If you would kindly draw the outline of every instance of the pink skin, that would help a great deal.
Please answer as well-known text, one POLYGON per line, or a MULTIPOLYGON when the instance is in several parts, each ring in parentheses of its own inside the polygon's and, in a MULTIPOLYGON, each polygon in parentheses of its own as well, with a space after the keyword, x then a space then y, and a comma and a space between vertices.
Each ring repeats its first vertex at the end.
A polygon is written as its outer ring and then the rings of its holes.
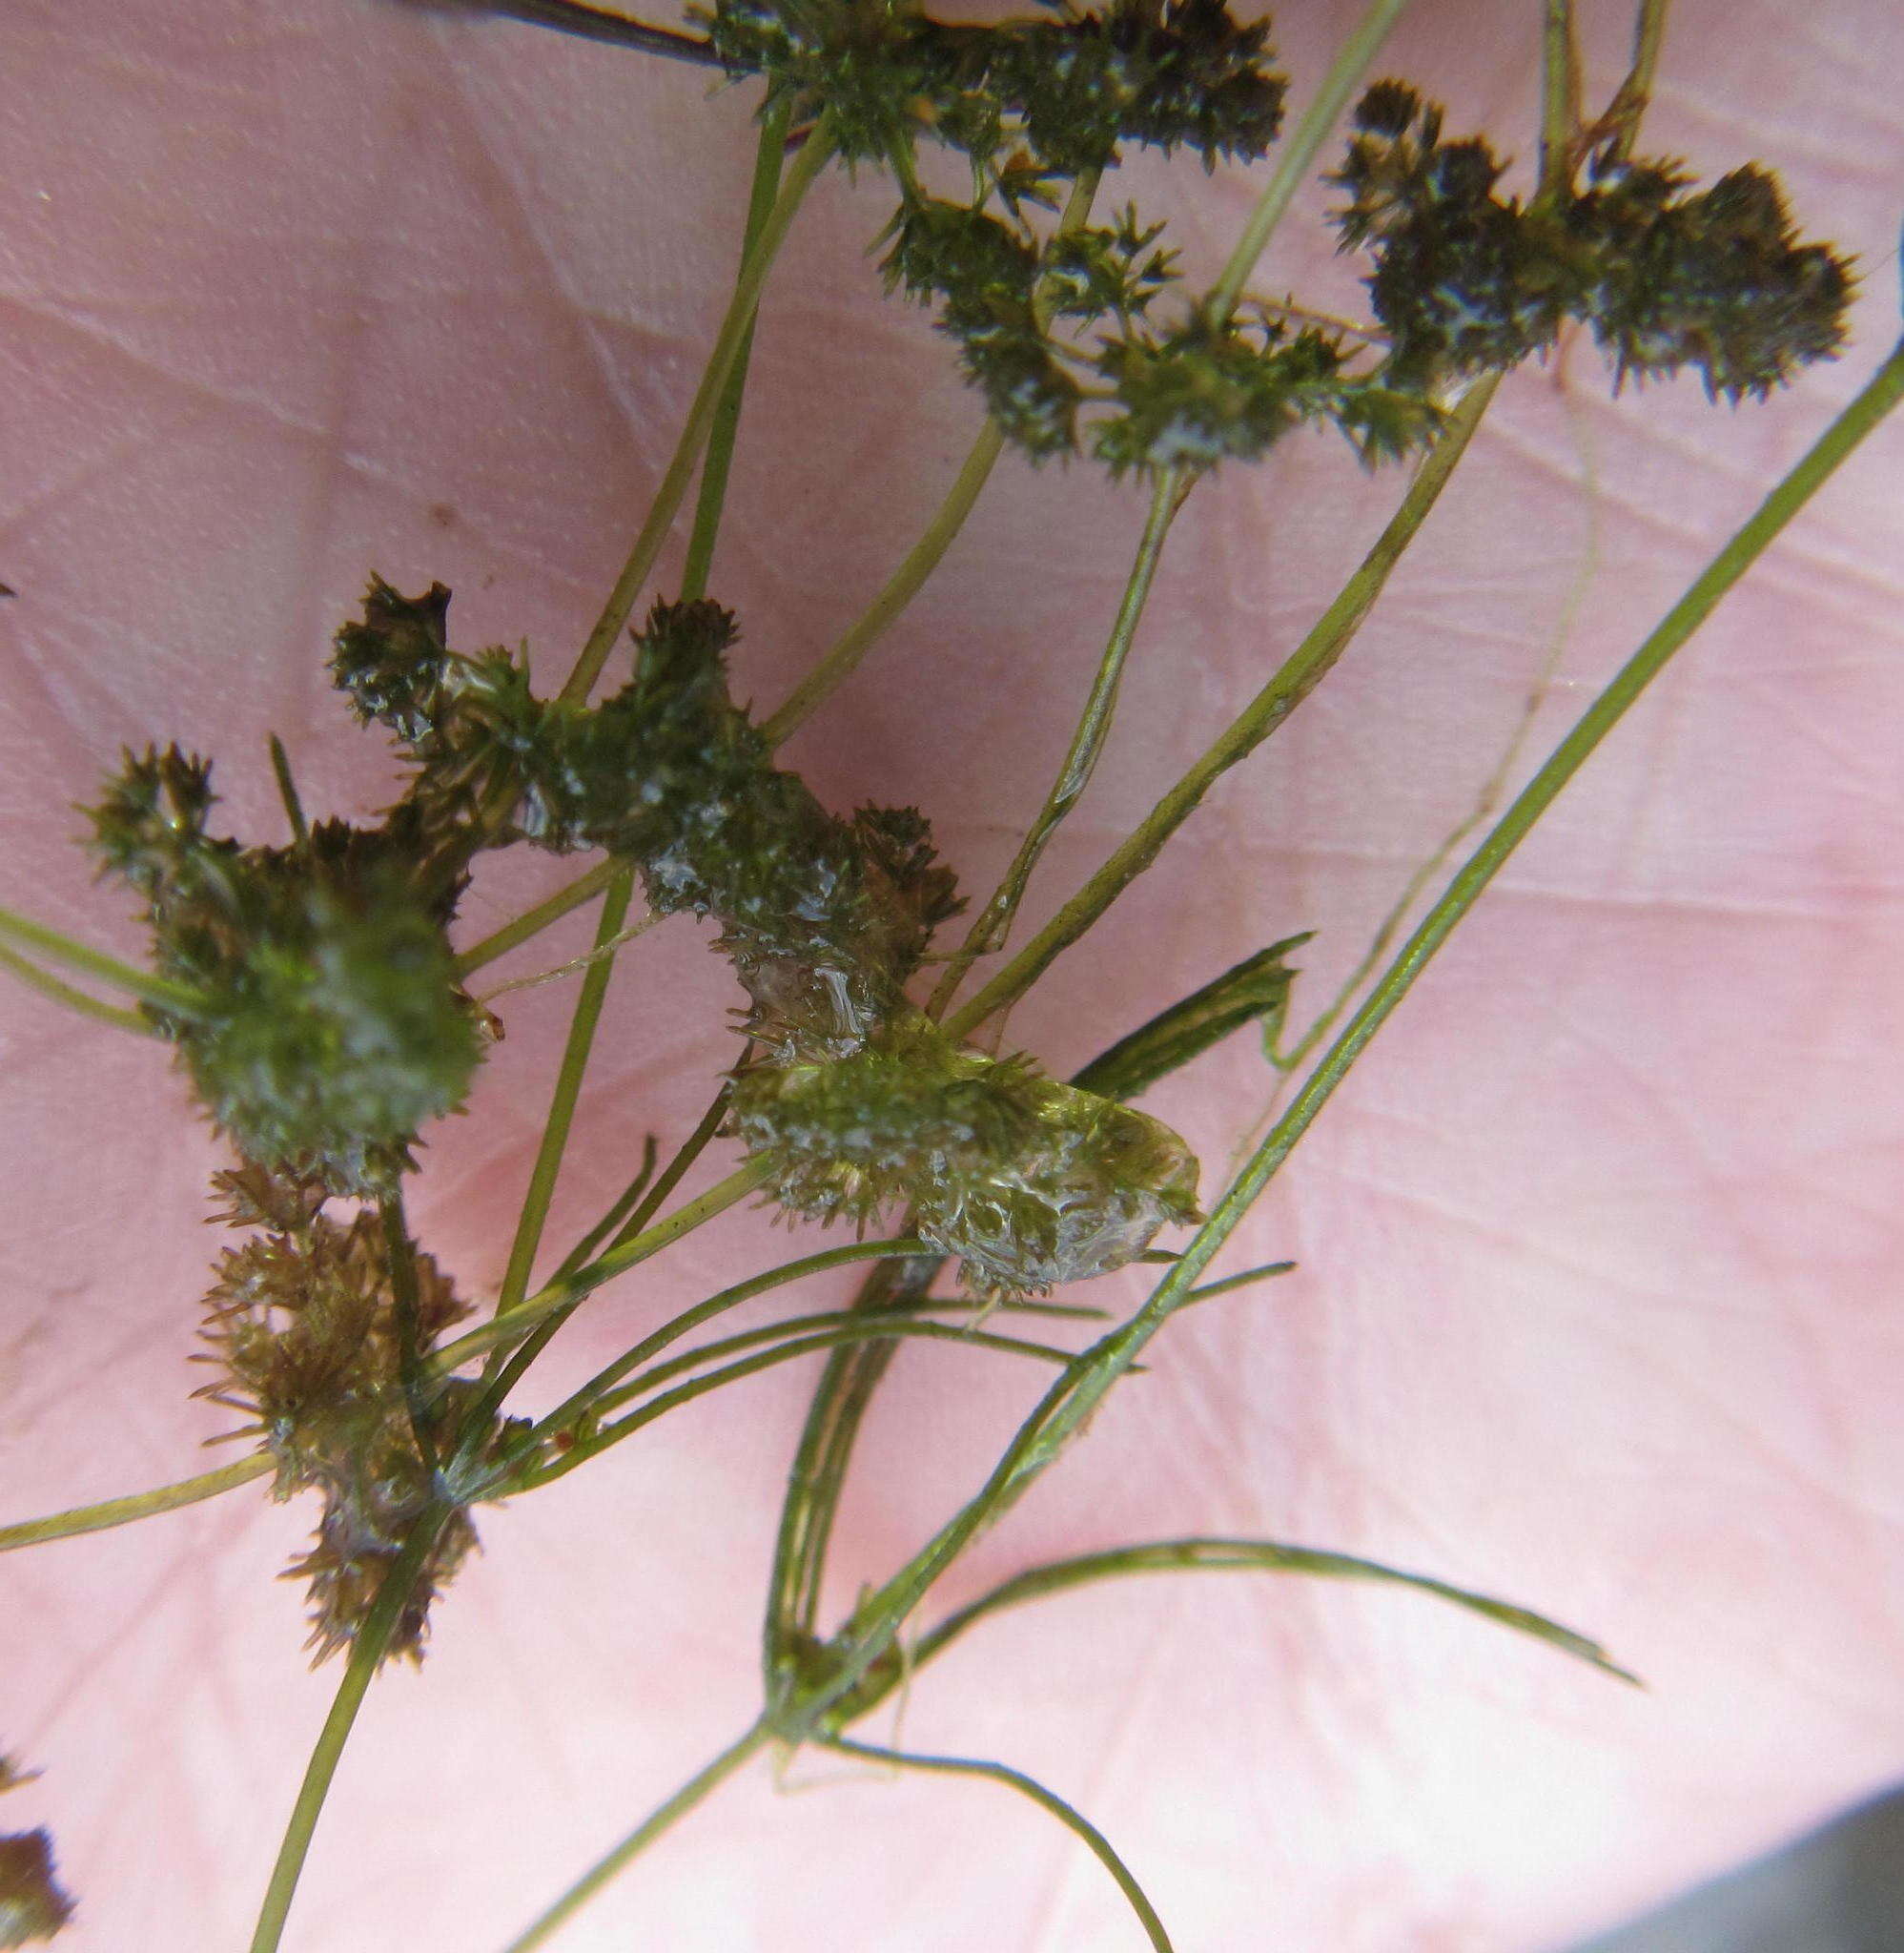
MULTIPOLYGON (((1158 1578, 999 1618, 911 1688, 898 1739, 923 1750, 995 1755, 1079 1801, 1125 1852, 1185 1948, 1531 1949, 1604 1922, 1879 1785, 1904 1762, 1898 427, 1833 483, 1623 730, 1408 1001, 1222 1266, 1293 1254, 1300 1275, 1177 1324, 1064 1466, 960 1564, 948 1602, 1063 1552, 1186 1532, 1265 1534, 1392 1559, 1525 1602, 1604 1637, 1648 1694, 1417 1596, 1282 1578, 1158 1578)), ((0 748, 9 838, 1 899, 133 954, 122 895, 92 890, 68 807, 130 741, 175 738, 216 754, 237 832, 276 836, 264 732, 287 741, 308 807, 363 813, 390 776, 318 667, 372 565, 405 588, 448 582, 460 643, 527 641, 551 679, 564 669, 658 476, 731 276, 751 94, 505 25, 433 23, 365 0, 15 0, 1 30, 7 671, 0 748)), ((1539 750, 1890 346, 1904 16, 1879 0, 1677 8, 1649 133, 1709 175, 1755 154, 1783 171, 1804 227, 1858 251, 1857 340, 1785 398, 1733 414, 1688 383, 1612 401, 1589 342, 1512 380, 1419 550, 1336 678, 1015 1017, 1013 1038, 1062 1068, 1273 935, 1320 930, 1296 1015, 1319 1008, 1412 868, 1471 804, 1563 632, 1561 676, 1541 707, 1539 750)), ((486 1548, 441 1604, 422 1677, 387 1676, 373 1693, 320 1830, 287 1945, 464 1953, 501 1942, 752 1716, 758 1612, 779 1491, 811 1374, 789 1367, 692 1408, 548 1495, 482 1517, 486 1548)), ((336 1670, 307 1675, 297 1593, 273 1575, 311 1515, 255 1489, 149 1524, 10 1559, 0 1606, 1 1743, 46 1768, 3 1819, 54 1826, 84 1911, 70 1944, 168 1953, 241 1945, 336 1670)), ((177 1478, 229 1455, 195 1449, 229 1421, 185 1394, 217 1160, 161 1053, 15 990, 4 994, 9 1292, 0 1462, 9 1518, 177 1478)), ((829 180, 769 292, 716 591, 742 614, 738 687, 770 705, 855 612, 921 526, 977 427, 945 348, 863 258, 888 205, 871 175, 829 180)), ((563 1946, 1038 1952, 1139 1944, 1095 1864, 1003 1789, 881 1780, 831 1760, 755 1767, 614 1888, 563 1946)), ((915 798, 982 891, 1049 780, 1142 520, 1092 468, 1001 470, 941 579, 793 750, 833 806, 915 798)), ((1282 655, 1341 578, 1399 492, 1300 439, 1203 486, 1181 520, 1103 776, 1050 854, 1041 911, 1082 876, 1282 655)), ((599 1211, 651 1127, 671 1144, 695 1118, 731 1045, 724 969, 684 923, 644 940, 620 976, 552 1242, 599 1211)), ((976 1484, 1043 1377, 981 1353, 909 1352, 870 1424, 829 1598, 836 1616, 976 1484)), ((473 1113, 434 1139, 413 1209, 427 1240, 475 1299, 498 1281, 571 991, 516 993, 473 1113)), ((1423 2, 1382 59, 1525 153, 1535 93, 1533 6, 1423 2)), ((529 1408, 695 1296, 788 1251, 760 1215, 729 1217, 576 1323, 522 1394, 529 1408)), ((1154 1095, 1198 1147, 1206 1193, 1269 1084, 1246 1039, 1154 1095)), ((1140 161, 1129 173, 1206 272, 1251 194, 1242 175, 1140 161)), ((1261 278, 1346 307, 1358 301, 1304 201, 1261 278)), ((1282 41, 1301 87, 1352 10, 1292 10, 1282 41)), ((548 883, 486 874, 471 896, 473 938, 548 883)), ((1589 93, 1617 80, 1626 27, 1591 7, 1589 93)), ((576 924, 486 975, 531 974, 580 946, 576 924)))

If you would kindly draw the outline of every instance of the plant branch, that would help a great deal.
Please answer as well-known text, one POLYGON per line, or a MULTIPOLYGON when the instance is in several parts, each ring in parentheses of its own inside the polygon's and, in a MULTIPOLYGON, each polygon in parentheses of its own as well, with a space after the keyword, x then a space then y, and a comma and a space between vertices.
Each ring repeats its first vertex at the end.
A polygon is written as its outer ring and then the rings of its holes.
POLYGON ((1095 769, 1115 717, 1123 671, 1152 588, 1169 529, 1192 484, 1179 468, 1168 467, 1157 478, 1136 557, 1127 580, 1113 627, 1073 737, 1052 788, 990 900, 945 968, 926 1006, 928 1016, 940 1018, 973 962, 1002 947, 1038 860, 1056 831, 1082 795, 1095 769))
POLYGON ((750 1162, 663 1220, 589 1264, 555 1280, 506 1315, 500 1315, 435 1352, 429 1367, 434 1374, 447 1374, 473 1358, 525 1333, 549 1313, 647 1259, 758 1189, 770 1175, 765 1162, 750 1162))
POLYGON ((914 1242, 856 1244, 802 1257, 735 1285, 676 1315, 597 1373, 537 1423, 524 1442, 537 1443, 547 1440, 588 1411, 619 1382, 680 1338, 718 1315, 776 1287, 857 1262, 920 1253, 924 1244, 914 1242))
POLYGON ((872 1340, 915 1339, 949 1341, 967 1348, 1027 1356, 1070 1367, 1074 1353, 1060 1347, 896 1313, 889 1317, 867 1317, 845 1311, 846 1326, 787 1339, 766 1350, 727 1365, 662 1393, 649 1404, 588 1436, 581 1438, 555 1462, 523 1473, 510 1488, 512 1493, 536 1490, 563 1476, 583 1463, 690 1401, 767 1369, 807 1355, 872 1340))
POLYGON ((1127 887, 1146 870, 1219 776, 1246 757, 1280 727, 1335 666, 1379 598, 1397 564, 1432 509, 1476 430, 1499 381, 1490 375, 1471 386, 1414 478, 1393 518, 1333 603, 1261 690, 1089 880, 1021 951, 948 1020, 953 1037, 967 1037, 984 1019, 1023 995, 1059 955, 1081 937, 1127 887))
POLYGON ((931 1585, 976 1532, 999 1514, 1058 1454, 1187 1294, 1421 973, 1545 811, 1665 665, 1783 528, 1904 394, 1904 341, 1720 551, 1582 716, 1432 906, 1152 1296, 1127 1322, 1081 1355, 1030 1415, 979 1493, 903 1569, 856 1609, 853 1638, 825 1688, 802 1704, 810 1725, 857 1684, 931 1585))
POLYGON ((438 1504, 427 1509, 414 1524, 399 1553, 392 1561, 353 1640, 345 1671, 309 1762, 268 1885, 251 1944, 251 1953, 276 1953, 303 1864, 326 1797, 359 1708, 422 1567, 451 1509, 438 1504))
MULTIPOLYGON (((713 413, 680 591, 683 602, 705 597, 721 521, 747 382, 758 308, 749 315, 734 361, 713 413)), ((773 212, 790 122, 790 106, 775 103, 763 112, 741 247, 742 276, 773 212)))
POLYGON ((460 980, 487 965, 603 892, 610 884, 622 864, 613 858, 598 862, 572 882, 481 940, 457 957, 454 967, 460 980))
POLYGON ((1571 0, 1545 0, 1543 37, 1543 87, 1538 200, 1550 203, 1566 195, 1571 188, 1581 124, 1580 74, 1571 0))
POLYGON ((739 359, 771 264, 805 195, 833 153, 835 142, 830 117, 823 115, 802 147, 744 266, 672 458, 622 573, 560 696, 570 704, 585 700, 630 616, 674 521, 702 451, 706 442, 730 373, 739 359))
POLYGON ((274 1460, 261 1450, 228 1466, 167 1486, 0 1527, 0 1553, 52 1540, 110 1529, 209 1499, 273 1472, 274 1460))
POLYGON ((0 945, 0 968, 59 1005, 85 1016, 149 1038, 160 1036, 157 1025, 135 1012, 111 1005, 63 981, 17 952, 0 945))
POLYGON ((1364 15, 1341 46, 1293 134, 1286 141, 1277 167, 1203 306, 1209 319, 1219 324, 1228 322, 1266 245, 1311 170, 1321 147, 1332 132, 1349 97, 1404 8, 1408 0, 1372 0, 1364 15))
POLYGON ((135 968, 10 909, 0 908, 0 935, 24 944, 50 960, 72 967, 170 1012, 194 1018, 205 1016, 209 1001, 192 989, 135 968))
POLYGON ((984 1617, 1072 1588, 1120 1575, 1190 1571, 1245 1571, 1289 1573, 1406 1587, 1447 1601, 1499 1624, 1531 1635, 1626 1682, 1639 1686, 1638 1677, 1610 1659, 1603 1646, 1542 1614, 1435 1578, 1405 1572, 1365 1558, 1264 1540, 1189 1537, 1077 1555, 1026 1571, 954 1612, 911 1646, 904 1671, 911 1675, 984 1617))
POLYGON ((504 1949, 504 1953, 533 1953, 648 1846, 749 1760, 770 1740, 771 1731, 764 1717, 708 1763, 580 1879, 504 1949))
MULTIPOLYGON (((545 1223, 613 968, 612 954, 591 962, 583 977, 497 1305, 496 1316, 506 1316, 522 1304, 545 1223)), ((501 1348, 492 1352, 483 1388, 463 1417, 462 1441, 481 1445, 489 1419, 583 1297, 579 1295, 547 1312, 504 1362, 501 1348)), ((613 943, 620 932, 632 896, 634 868, 627 863, 610 884, 598 925, 598 947, 613 943)))
POLYGON ((1004 1783, 1047 1810, 1077 1837, 1109 1871, 1142 1925, 1156 1953, 1172 1953, 1172 1943, 1157 1914, 1136 1879, 1101 1832, 1070 1803, 1023 1772, 996 1761, 904 1752, 835 1736, 818 1739, 823 1747, 870 1761, 929 1772, 972 1776, 1004 1783))

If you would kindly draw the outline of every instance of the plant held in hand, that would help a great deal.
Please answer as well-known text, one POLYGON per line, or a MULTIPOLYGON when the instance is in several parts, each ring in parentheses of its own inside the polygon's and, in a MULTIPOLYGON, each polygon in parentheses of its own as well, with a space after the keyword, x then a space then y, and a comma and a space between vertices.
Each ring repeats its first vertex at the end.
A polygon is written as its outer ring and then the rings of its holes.
MULTIPOLYGON (((1298 90, 1278 60, 1274 26, 1212 0, 1116 0, 979 25, 878 0, 714 0, 677 29, 563 0, 514 0, 487 11, 583 36, 599 63, 673 54, 725 75, 709 116, 755 111, 759 145, 733 293, 627 561, 580 649, 467 643, 448 587, 369 578, 358 614, 331 621, 330 708, 394 752, 401 784, 373 817, 307 809, 286 741, 269 748, 287 840, 225 833, 203 724, 153 725, 85 808, 100 879, 133 897, 149 954, 127 964, 10 909, 0 911, 0 960, 51 998, 161 1044, 229 1156, 212 1181, 218 1217, 241 1237, 218 1250, 198 1325, 207 1400, 236 1415, 237 1461, 161 1490, 0 1529, 20 1547, 197 1502, 256 1480, 311 1507, 316 1535, 288 1571, 306 1586, 311 1646, 342 1672, 256 1915, 253 1953, 278 1947, 345 1744, 381 1665, 451 1634, 481 1508, 531 1497, 711 1393, 811 1355, 824 1359, 790 1467, 768 1583, 759 1711, 730 1744, 508 1943, 543 1945, 629 1861, 757 1753, 815 1751, 1010 1786, 1069 1828, 1127 1902, 1133 1943, 1174 1943, 1140 1872, 1081 1809, 1014 1765, 869 1739, 870 1718, 993 1614, 1126 1574, 1224 1569, 1413 1587, 1630 1682, 1599 1643, 1521 1605, 1346 1551, 1201 1532, 1052 1557, 950 1605, 940 1584, 1136 1370, 1168 1362, 1166 1324, 1291 1265, 1212 1272, 1244 1219, 1405 993, 1553 800, 1709 613, 1904 393, 1904 349, 1888 356, 1498 811, 1419 915, 1410 888, 1339 996, 1292 1032, 1304 915, 1253 916, 1258 949, 1060 1075, 1008 1037, 1010 1014, 1157 859, 1218 780, 1262 746, 1327 679, 1427 521, 1515 368, 1597 359, 1606 394, 1691 377, 1715 408, 1750 410, 1849 345, 1855 273, 1756 161, 1704 183, 1680 159, 1638 151, 1667 10, 1642 0, 1631 72, 1597 120, 1583 112, 1571 8, 1546 0, 1538 178, 1514 189, 1512 155, 1375 64, 1402 0, 1374 0, 1316 86, 1298 90), (769 714, 745 699, 736 661, 778 622, 709 595, 731 469, 746 471, 754 320, 811 191, 832 169, 891 211, 867 236, 888 293, 928 311, 984 418, 945 504, 867 609, 769 714), (1056 500, 1092 468, 1142 492, 1143 529, 1055 772, 993 888, 969 900, 920 806, 854 805, 786 754, 938 568, 1009 447, 1056 500), (1034 932, 1015 933, 1028 893, 1078 841, 1068 822, 1107 755, 1169 543, 1212 496, 1302 437, 1388 492, 1385 527, 1281 666, 1034 932), (684 915, 700 926, 739 990, 706 1114, 664 1159, 654 1139, 596 1224, 544 1253, 612 978, 649 922, 684 915), (568 966, 577 993, 503 1273, 481 1307, 420 1243, 433 1127, 491 1118, 502 1021, 478 973, 593 900, 595 946, 568 966), (868 1408, 905 1343, 952 1344, 947 1362, 1019 1358, 1045 1385, 974 1490, 829 1619, 827 1572, 868 1408), (1265 175, 1252 217, 1207 282, 1136 202, 1103 211, 1105 178, 1138 150, 1265 175), (1224 1170, 1142 1099, 1215 1050, 1255 1045, 1268 1115, 1224 1170), (1259 264, 1304 185, 1326 192, 1332 240, 1367 294, 1368 323, 1339 318, 1333 294, 1267 290, 1259 264), (800 1252, 683 1305, 700 1228, 749 1201, 787 1223, 800 1252), (472 894, 548 855, 589 865, 485 936, 471 929, 472 894), (645 1299, 644 1333, 544 1387, 616 1284, 645 1299), (778 1287, 864 1264, 850 1303, 703 1330, 778 1287), (1149 1291, 1122 1317, 1070 1291, 1120 1270, 1149 1291), (682 1187, 723 1150, 726 1177, 682 1187)), ((51 1937, 72 1912, 42 1832, 0 1840, 0 1944, 51 1937)))

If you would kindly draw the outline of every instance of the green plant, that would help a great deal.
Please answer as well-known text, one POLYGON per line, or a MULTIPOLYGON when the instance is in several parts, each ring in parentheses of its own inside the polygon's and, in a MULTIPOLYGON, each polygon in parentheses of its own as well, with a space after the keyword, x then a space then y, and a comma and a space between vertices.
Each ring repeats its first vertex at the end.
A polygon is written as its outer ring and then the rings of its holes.
MULTIPOLYGON (((1246 290, 1267 226, 1253 222, 1209 289, 1186 285, 1144 216, 1093 222, 1093 196, 1119 141, 1247 158, 1287 143, 1259 214, 1277 216, 1398 8, 1375 7, 1297 133, 1281 135, 1282 89, 1264 34, 1198 5, 981 30, 833 5, 715 10, 712 40, 729 65, 769 77, 744 272, 655 508, 579 662, 558 690, 536 685, 527 653, 458 645, 441 586, 410 597, 379 580, 337 639, 332 669, 352 709, 400 745, 403 791, 378 821, 308 820, 283 750, 274 750, 289 843, 244 846, 217 830, 205 764, 173 747, 132 751, 90 813, 96 858, 135 894, 152 933, 151 971, 120 967, 16 919, 8 941, 43 986, 62 960, 125 996, 114 1020, 170 1040, 197 1098, 241 1155, 218 1194, 246 1239, 220 1261, 206 1315, 214 1401, 239 1408, 260 1449, 195 1490, 263 1477, 321 1497, 318 1539, 304 1558, 317 1649, 349 1657, 254 1944, 274 1945, 341 1743, 380 1659, 420 1651, 432 1599, 468 1555, 474 1506, 537 1490, 709 1389, 817 1350, 829 1358, 795 1466, 770 1586, 764 1716, 665 1815, 772 1742, 895 1758, 849 1735, 974 1617, 1049 1588, 1164 1566, 1267 1568, 1400 1579, 1359 1556, 1203 1537, 1054 1563, 907 1642, 901 1630, 963 1547, 1048 1467, 1177 1310, 1239 1280, 1198 1281, 1416 973, 1624 708, 1895 397, 1895 357, 1679 604, 1524 790, 1396 955, 1203 1220, 1190 1147, 1169 1125, 1125 1103, 1220 1037, 1259 1022, 1277 1058, 1290 1007, 1290 940, 1248 959, 1067 1082, 977 1038, 1153 859, 1215 778, 1273 732, 1328 673, 1438 499, 1491 401, 1500 369, 1549 349, 1572 320, 1607 349, 1616 382, 1690 366, 1713 395, 1761 395, 1838 345, 1849 276, 1827 247, 1798 242, 1768 176, 1743 170, 1704 193, 1631 148, 1651 55, 1601 124, 1581 124, 1565 8, 1553 10, 1541 178, 1516 201, 1484 144, 1443 141, 1441 114, 1398 83, 1368 90, 1336 176, 1343 241, 1367 252, 1377 331, 1347 331, 1246 290), (756 298, 806 191, 834 154, 894 186, 886 277, 932 308, 992 415, 948 506, 877 607, 766 718, 738 704, 728 673, 736 619, 706 595, 756 298), (991 898, 961 933, 952 880, 914 809, 833 810, 776 751, 860 660, 945 547, 1005 443, 1041 463, 1075 455, 1142 479, 1150 508, 1135 565, 1060 771, 991 898), (1342 463, 1390 469, 1399 507, 1372 552, 1262 693, 1059 914, 960 1003, 966 972, 1002 949, 1034 871, 1096 768, 1172 524, 1198 484, 1263 456, 1306 425, 1343 440, 1342 463), (467 1102, 494 1026, 466 989, 502 940, 450 937, 466 879, 497 853, 608 851, 577 883, 604 906, 494 1316, 450 1342, 467 1308, 413 1237, 403 1193, 423 1124, 467 1102), (651 911, 709 920, 747 1001, 732 1077, 665 1169, 642 1173, 540 1287, 532 1274, 637 877, 651 911), (821 1573, 860 1416, 903 1339, 1056 1362, 1059 1374, 974 1498, 829 1630, 821 1573), (897 1242, 826 1248, 681 1310, 538 1417, 516 1413, 528 1368, 587 1297, 729 1205, 765 1192, 791 1216, 901 1223, 897 1242), (1056 1285, 1124 1267, 1149 1252, 1172 1261, 1144 1305, 1078 1355, 1003 1332, 1056 1285), (855 1305, 662 1355, 675 1340, 771 1285, 864 1258, 874 1267, 855 1305), (624 643, 698 465, 704 485, 682 581, 624 643), (744 1163, 691 1202, 666 1203, 704 1146, 738 1137, 744 1163), (932 144, 971 177, 955 198, 926 187, 932 144), (946 1260, 962 1264, 963 1293, 934 1292, 946 1260)), ((1157 1944, 1164 1929, 1105 1839, 1054 1795, 1003 1766, 923 1758, 1028 1788, 1104 1859, 1157 1944)), ((1520 1610, 1455 1590, 1452 1596, 1607 1667, 1597 1646, 1520 1610)))

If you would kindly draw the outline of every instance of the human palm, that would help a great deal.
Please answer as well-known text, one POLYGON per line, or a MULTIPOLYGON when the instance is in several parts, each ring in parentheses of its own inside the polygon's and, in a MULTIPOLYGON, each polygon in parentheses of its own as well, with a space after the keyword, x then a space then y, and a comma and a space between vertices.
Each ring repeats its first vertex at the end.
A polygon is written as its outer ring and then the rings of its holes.
MULTIPOLYGON (((1117 1582, 1002 1616, 974 1632, 863 1735, 1033 1771, 1081 1806, 1132 1862, 1183 1949, 1533 1949, 1716 1866, 1884 1780, 1904 1759, 1894 1298, 1904 1103, 1895 866, 1904 788, 1894 580, 1899 437, 1881 435, 1725 607, 1503 876, 1231 1247, 1223 1268, 1292 1255, 1300 1272, 1186 1315, 1084 1442, 947 1577, 967 1598, 1019 1566, 1128 1539, 1218 1532, 1332 1547, 1499 1593, 1601 1636, 1648 1681, 1627 1690, 1537 1644, 1399 1592, 1243 1574, 1117 1582)), ((445 25, 365 0, 20 0, 1 28, 11 460, 0 573, 15 589, 1 717, 10 846, 1 900, 131 954, 138 937, 73 849, 72 802, 133 742, 215 754, 233 829, 276 838, 265 733, 285 737, 307 807, 358 814, 380 804, 388 759, 349 724, 320 669, 369 571, 450 586, 462 647, 525 640, 544 680, 567 662, 665 461, 732 272, 751 92, 499 23, 445 25)), ((1783 172, 1803 227, 1863 253, 1869 286, 1844 363, 1767 406, 1708 406, 1689 381, 1612 401, 1588 343, 1510 380, 1443 503, 1341 668, 1012 1018, 1009 1036, 1060 1072, 1264 941, 1308 927, 1293 1026, 1328 998, 1423 856, 1471 809, 1535 692, 1537 751, 1889 346, 1904 23, 1874 0, 1825 0, 1796 31, 1771 1, 1677 10, 1646 146, 1685 153, 1704 176, 1757 154, 1783 172)), ((498 1943, 750 1717, 775 1503, 811 1380, 799 1366, 716 1394, 544 1493, 481 1517, 486 1548, 440 1603, 422 1675, 380 1679, 338 1775, 286 1944, 479 1950, 498 1943)), ((223 1948, 242 1942, 336 1671, 305 1675, 298 1593, 273 1581, 311 1515, 255 1489, 5 1565, 1 1741, 48 1773, 0 1808, 10 1828, 46 1820, 82 1905, 74 1947, 223 1948)), ((7 1517, 131 1490, 203 1469, 194 1446, 229 1419, 185 1398, 219 1156, 154 1047, 22 994, 4 999, 10 1230, 0 1466, 7 1517)), ((935 507, 977 426, 946 347, 884 300, 863 251, 886 214, 881 183, 828 180, 773 277, 713 589, 739 612, 736 689, 770 706, 861 607, 935 507)), ((1138 490, 1007 459, 951 558, 870 663, 788 749, 831 807, 916 801, 970 889, 984 890, 1054 770, 1114 609, 1143 515, 1138 490)), ((1138 1943, 1115 1891, 1074 1840, 994 1785, 762 1765, 664 1842, 562 1944, 1029 1952, 1138 1943)), ((1074 888, 1288 650, 1372 537, 1400 488, 1307 436, 1190 500, 1144 625, 1120 724, 1091 798, 1059 835, 1032 898, 1074 888)), ((550 1238, 564 1246, 625 1181, 645 1132, 686 1133, 733 1051, 723 966, 679 921, 625 952, 550 1238)), ((974 1488, 1043 1380, 979 1351, 909 1351, 881 1395, 842 1521, 830 1610, 841 1614, 974 1488)), ((509 993, 472 1115, 433 1135, 412 1218, 478 1297, 494 1294, 572 983, 509 993)), ((1380 65, 1449 102, 1451 123, 1531 148, 1537 9, 1423 4, 1380 65)), ((522 1401, 539 1407, 675 1307, 784 1255, 763 1216, 732 1215, 604 1292, 565 1330, 522 1401)), ((1198 1147, 1207 1199, 1275 1076, 1240 1041, 1153 1095, 1198 1147)), ((1198 265, 1213 267, 1250 195, 1239 173, 1129 171, 1198 265)), ((1291 220, 1260 279, 1352 306, 1317 195, 1291 220)), ((1278 36, 1300 90, 1351 16, 1289 17, 1278 36)), ((479 879, 470 934, 550 885, 509 869, 479 879)), ((484 976, 533 974, 584 946, 577 922, 484 976)), ((1625 24, 1594 13, 1588 80, 1617 78, 1625 24)), ((1110 1277, 1086 1293, 1126 1306, 1140 1290, 1110 1277)))

